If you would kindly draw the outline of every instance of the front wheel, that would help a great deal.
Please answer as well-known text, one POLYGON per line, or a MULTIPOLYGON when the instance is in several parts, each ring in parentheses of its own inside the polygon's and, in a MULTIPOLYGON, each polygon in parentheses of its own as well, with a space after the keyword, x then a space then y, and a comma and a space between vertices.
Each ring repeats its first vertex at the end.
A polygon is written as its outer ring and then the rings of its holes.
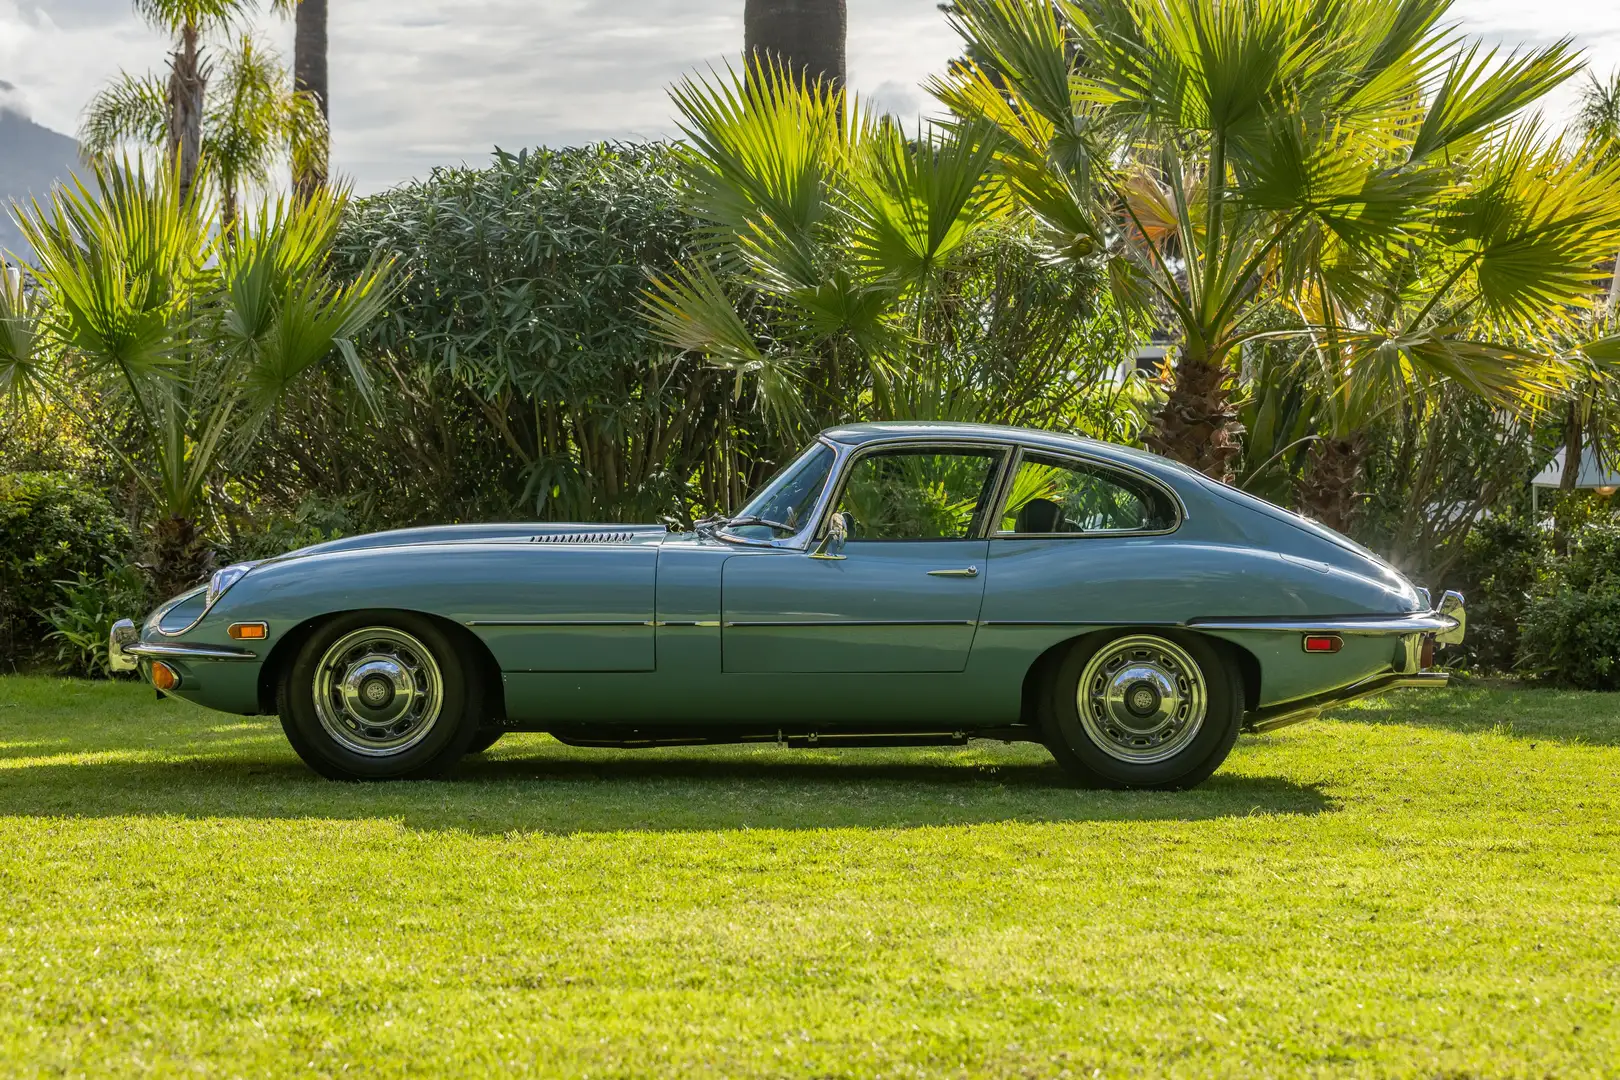
POLYGON ((1242 684, 1234 666, 1212 643, 1195 635, 1133 632, 1078 640, 1058 666, 1049 685, 1043 718, 1047 744, 1056 759, 1084 785, 1108 788, 1182 789, 1200 784, 1224 762, 1236 740, 1243 712, 1242 684))
POLYGON ((349 780, 429 778, 441 775, 463 756, 482 726, 482 685, 467 675, 476 669, 453 640, 430 620, 404 612, 358 613, 333 620, 312 634, 278 681, 278 709, 284 730, 295 751, 314 770, 327 778, 349 780))

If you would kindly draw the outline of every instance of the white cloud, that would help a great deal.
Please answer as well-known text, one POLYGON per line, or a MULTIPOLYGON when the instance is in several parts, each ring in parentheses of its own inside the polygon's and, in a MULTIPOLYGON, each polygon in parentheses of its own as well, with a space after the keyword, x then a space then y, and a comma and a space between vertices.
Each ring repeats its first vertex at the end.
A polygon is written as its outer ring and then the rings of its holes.
MULTIPOLYGON (((481 160, 495 144, 511 148, 603 138, 647 138, 671 135, 675 129, 666 86, 681 75, 721 65, 741 52, 741 0, 332 0, 330 15, 334 165, 366 192, 427 171, 432 165, 481 160)), ((134 17, 126 0, 0 0, 0 76, 25 92, 37 121, 71 133, 90 94, 121 68, 142 71, 162 68, 167 43, 134 17)), ((849 0, 849 64, 851 85, 864 100, 910 118, 934 108, 920 84, 960 50, 934 0, 849 0)), ((1460 0, 1453 12, 1464 30, 1495 42, 1544 44, 1564 34, 1574 34, 1603 73, 1620 63, 1620 4, 1577 0, 1547 9, 1522 0, 1460 0)), ((290 58, 291 28, 266 21, 268 35, 290 58)), ((1566 115, 1575 93, 1571 87, 1549 103, 1554 117, 1566 115)))

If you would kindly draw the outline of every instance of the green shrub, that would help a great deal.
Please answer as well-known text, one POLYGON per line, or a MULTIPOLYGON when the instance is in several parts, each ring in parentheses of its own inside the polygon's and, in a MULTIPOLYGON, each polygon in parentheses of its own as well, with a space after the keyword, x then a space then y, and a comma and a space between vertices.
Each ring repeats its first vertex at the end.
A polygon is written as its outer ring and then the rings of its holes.
POLYGON ((356 524, 356 515, 346 501, 311 496, 305 499, 291 515, 271 514, 247 523, 231 540, 224 553, 230 562, 263 560, 301 548, 348 536, 365 530, 356 524))
POLYGON ((148 606, 149 592, 145 575, 136 567, 110 561, 98 576, 80 572, 75 580, 56 582, 63 600, 40 614, 54 629, 45 637, 55 645, 56 663, 63 674, 103 677, 111 675, 108 653, 109 636, 114 622, 127 617, 140 618, 148 606))
POLYGON ((0 474, 0 665, 11 667, 38 657, 46 626, 38 612, 53 607, 61 596, 56 582, 77 579, 80 574, 100 575, 109 560, 123 560, 130 554, 131 536, 126 524, 102 493, 66 472, 0 474))
POLYGON ((1468 666, 1489 671, 1508 671, 1518 660, 1522 627, 1541 571, 1550 556, 1546 532, 1527 519, 1495 518, 1479 523, 1465 539, 1462 556, 1447 579, 1447 586, 1461 591, 1466 596, 1469 621, 1468 632, 1459 655, 1468 666))
POLYGON ((1519 667, 1551 683, 1585 689, 1620 690, 1620 526, 1610 521, 1595 522, 1570 535, 1568 555, 1552 560, 1525 612, 1519 646, 1519 667))

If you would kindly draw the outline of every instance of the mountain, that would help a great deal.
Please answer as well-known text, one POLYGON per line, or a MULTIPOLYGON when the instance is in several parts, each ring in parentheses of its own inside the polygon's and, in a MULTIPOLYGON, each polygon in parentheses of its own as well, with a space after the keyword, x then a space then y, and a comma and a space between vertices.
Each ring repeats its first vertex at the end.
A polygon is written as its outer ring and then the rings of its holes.
POLYGON ((27 259, 29 250, 9 212, 12 200, 27 201, 30 197, 44 198, 55 184, 69 178, 82 167, 77 145, 73 139, 35 123, 18 111, 4 107, 5 97, 15 88, 0 80, 0 210, 0 248, 27 259))

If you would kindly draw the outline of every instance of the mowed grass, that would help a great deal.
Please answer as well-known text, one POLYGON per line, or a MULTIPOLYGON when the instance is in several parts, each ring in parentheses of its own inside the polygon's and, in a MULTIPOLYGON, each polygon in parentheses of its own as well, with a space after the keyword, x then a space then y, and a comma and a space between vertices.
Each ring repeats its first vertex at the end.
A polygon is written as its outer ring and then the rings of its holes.
POLYGON ((1082 1076, 1257 1075, 1571 1076, 1620 1074, 1620 696, 1474 690, 1400 694, 1268 737, 1248 737, 1211 783, 1185 794, 1074 791, 1041 749, 985 742, 960 750, 807 752, 767 748, 629 752, 570 750, 542 736, 511 736, 445 783, 346 786, 315 779, 291 754, 274 722, 215 715, 133 686, 0 678, 0 1075, 1082 1076))

